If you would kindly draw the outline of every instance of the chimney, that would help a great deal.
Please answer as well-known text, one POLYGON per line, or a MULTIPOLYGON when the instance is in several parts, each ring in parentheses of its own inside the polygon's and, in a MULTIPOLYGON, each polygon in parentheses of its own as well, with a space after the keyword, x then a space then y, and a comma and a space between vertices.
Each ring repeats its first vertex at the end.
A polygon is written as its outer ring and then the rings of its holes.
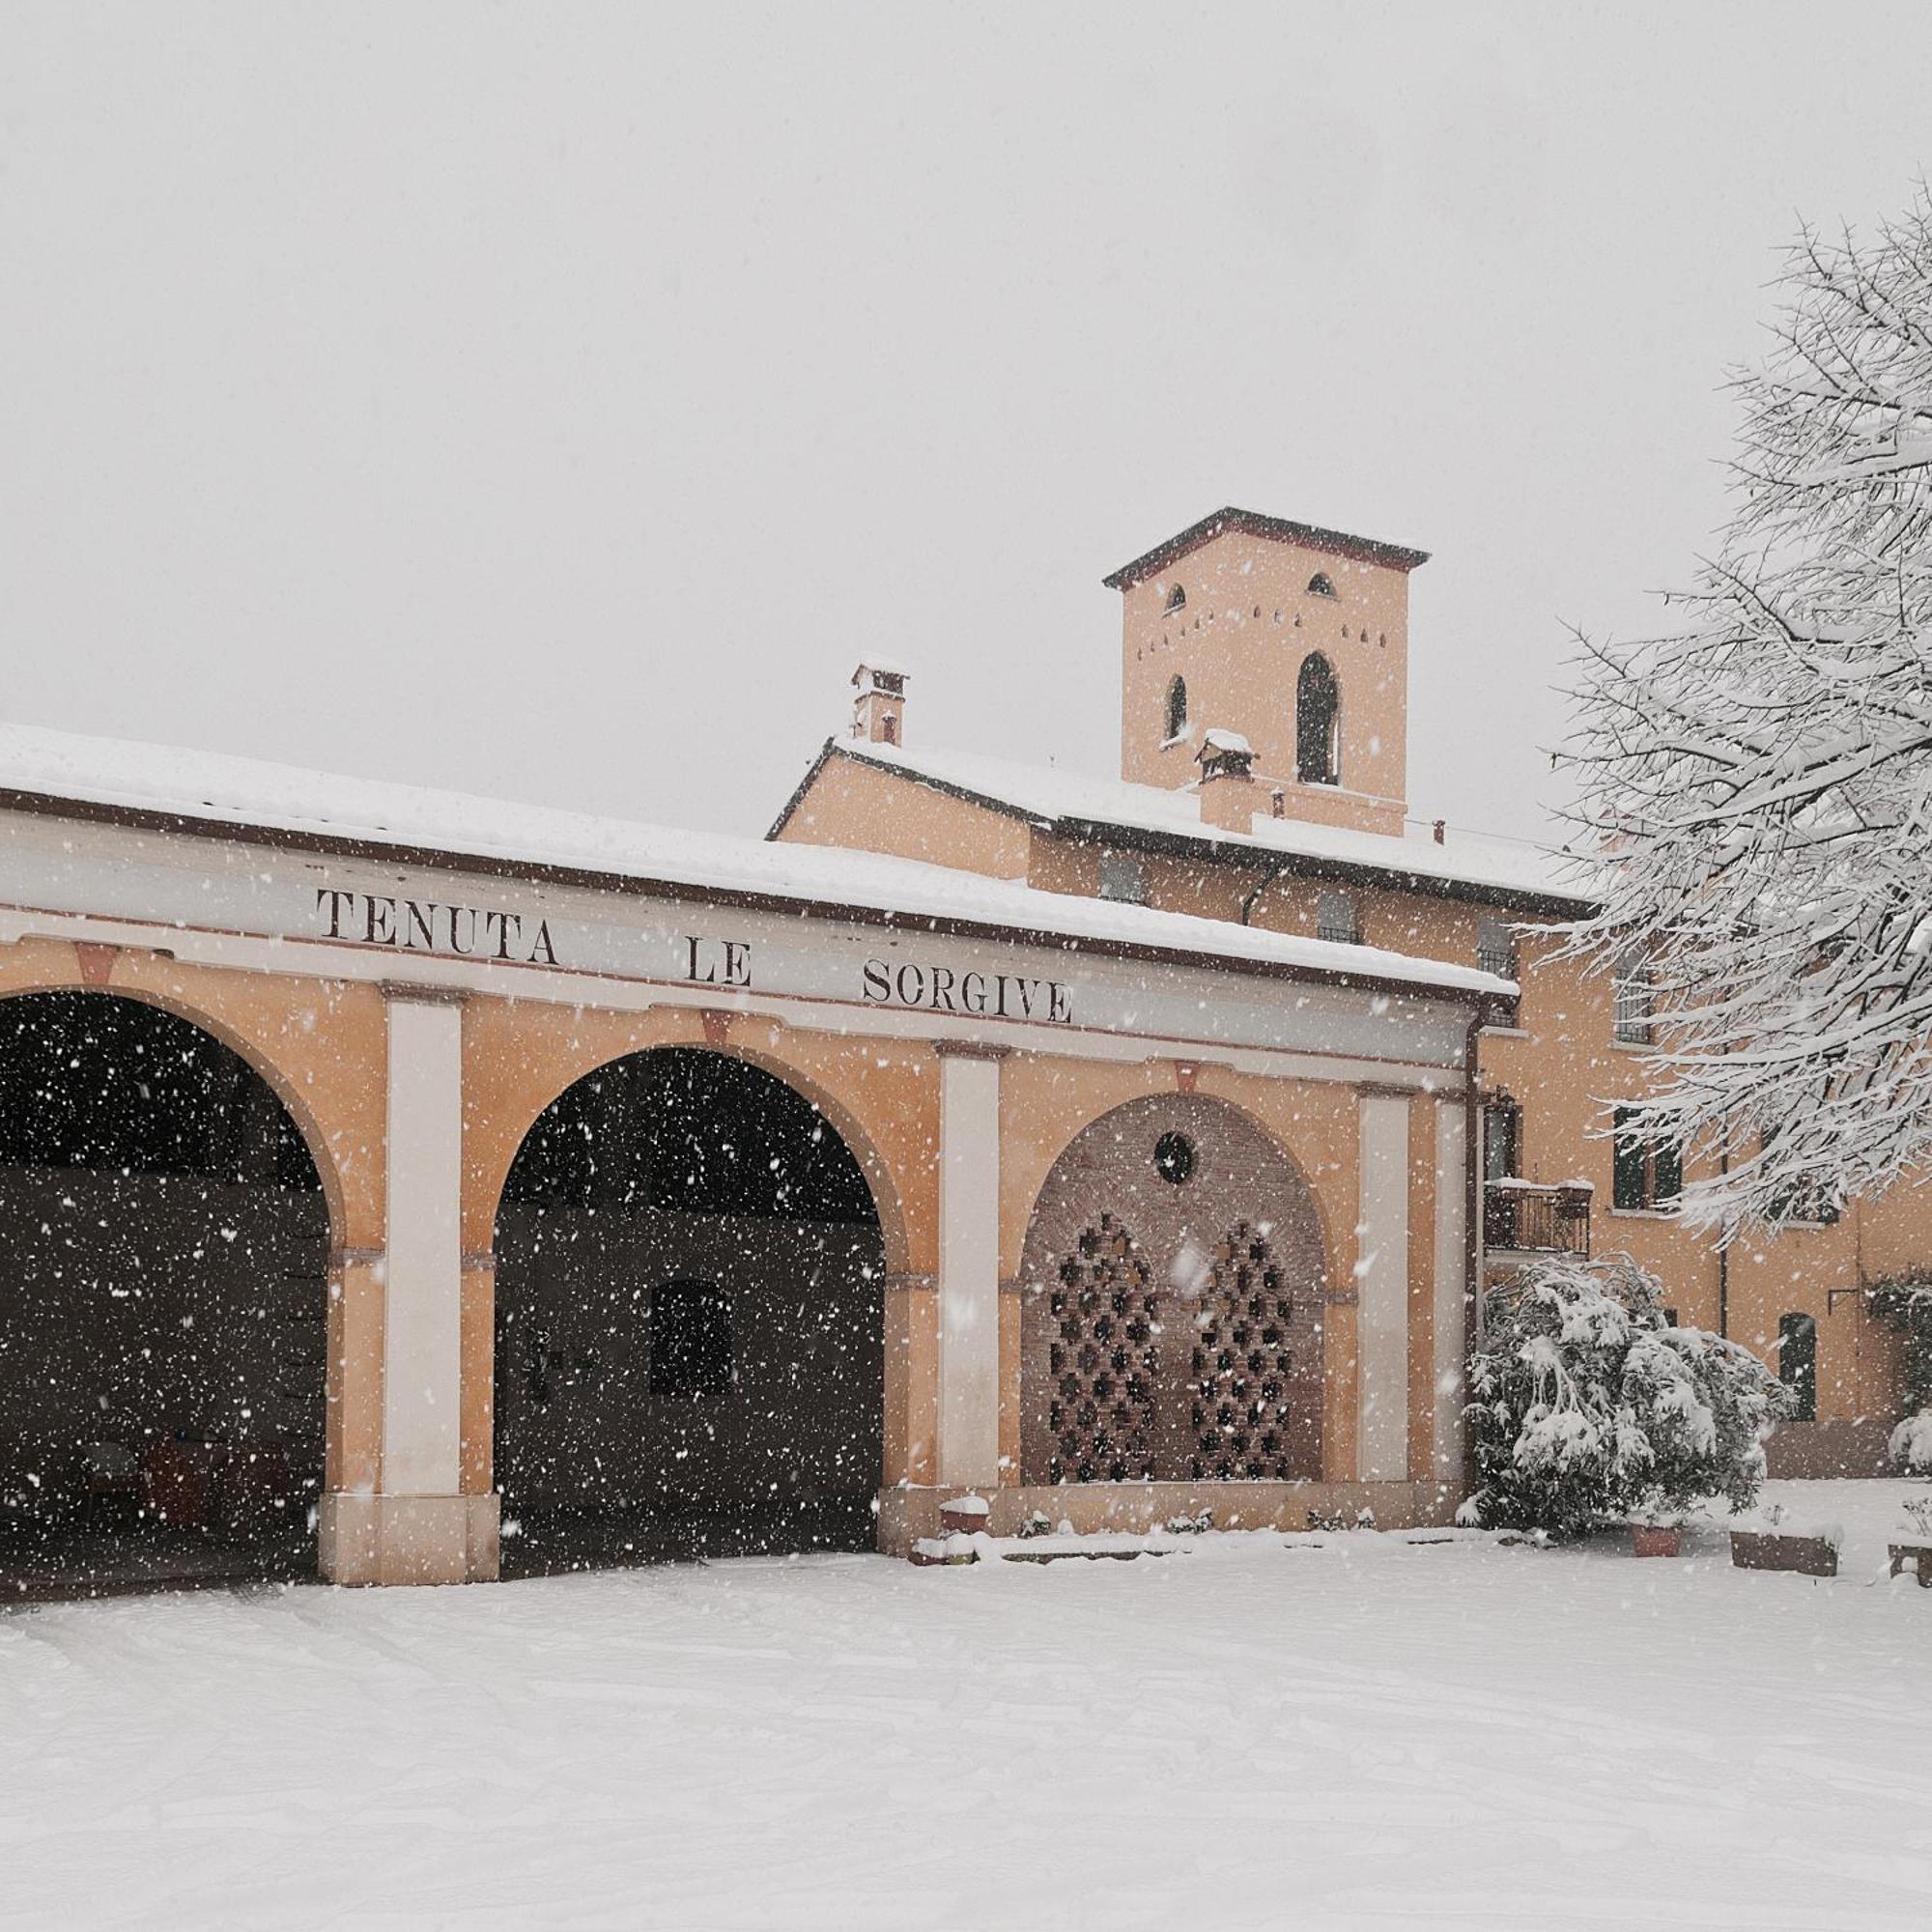
POLYGON ((899 746, 903 741, 903 719, 908 672, 888 661, 876 659, 860 663, 850 679, 855 691, 850 737, 879 745, 899 746))
POLYGON ((1256 809, 1255 784, 1252 769, 1255 754, 1248 741, 1239 733, 1213 726, 1205 732, 1196 757, 1202 771, 1197 785, 1202 822, 1222 830, 1248 834, 1256 809))

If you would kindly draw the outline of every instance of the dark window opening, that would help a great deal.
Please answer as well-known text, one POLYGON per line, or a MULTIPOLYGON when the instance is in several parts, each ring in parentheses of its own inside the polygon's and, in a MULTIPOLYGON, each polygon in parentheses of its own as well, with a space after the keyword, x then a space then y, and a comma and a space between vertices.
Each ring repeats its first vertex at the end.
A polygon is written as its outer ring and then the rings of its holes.
POLYGON ((883 717, 881 723, 882 741, 889 745, 898 745, 899 717, 888 711, 883 717))
POLYGON ((1157 1172, 1164 1180, 1176 1186, 1184 1184, 1193 1177, 1197 1162, 1196 1150, 1191 1140, 1184 1134, 1178 1131, 1167 1131, 1157 1139, 1153 1152, 1153 1163, 1157 1172))
POLYGON ((722 1393, 732 1384, 732 1328, 729 1299, 716 1283, 678 1278, 662 1284, 652 1293, 650 1307, 650 1390, 653 1395, 686 1396, 722 1393))
POLYGON ((1310 579, 1307 588, 1309 594, 1332 598, 1337 594, 1331 580, 1325 573, 1318 572, 1310 579))
POLYGON ((1621 1209, 1673 1211, 1683 1188, 1682 1150, 1675 1143, 1647 1138, 1640 1128, 1637 1109, 1617 1108, 1613 1119, 1613 1206, 1621 1209))
POLYGON ((1521 1110, 1514 1100, 1500 1097, 1482 1108, 1484 1179, 1490 1182, 1520 1178, 1522 1165, 1521 1110))
POLYGON ((1795 1312, 1781 1315, 1779 1324, 1778 1377, 1793 1393, 1796 1405, 1792 1419, 1807 1422, 1816 1420, 1817 1332, 1815 1319, 1808 1315, 1795 1312))
POLYGON ((1187 726, 1187 694, 1184 679, 1177 674, 1171 680, 1167 689, 1164 713, 1165 727, 1164 738, 1171 741, 1182 735, 1187 726))
POLYGON ((1170 590, 1166 598, 1165 609, 1168 612, 1178 611, 1185 607, 1187 601, 1184 588, 1177 582, 1170 590))
POLYGON ((1339 784, 1339 689, 1334 672, 1325 656, 1314 652, 1303 662, 1297 679, 1296 707, 1296 776, 1302 783, 1339 784))

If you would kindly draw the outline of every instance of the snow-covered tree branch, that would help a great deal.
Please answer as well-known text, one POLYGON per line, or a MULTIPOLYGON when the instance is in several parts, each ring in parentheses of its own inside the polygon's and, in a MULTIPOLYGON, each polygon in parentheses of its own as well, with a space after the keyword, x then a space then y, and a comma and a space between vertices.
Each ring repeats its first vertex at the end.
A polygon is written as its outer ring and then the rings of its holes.
POLYGON ((1604 910, 1572 936, 1605 964, 1635 947, 1647 959, 1660 1009, 1659 1091, 1644 1111, 1647 1127, 1704 1159, 1682 1206, 1707 1226, 1781 1220, 1887 1184, 1932 1153, 1932 200, 1923 189, 1908 214, 1870 237, 1804 235, 1786 263, 1783 306, 1770 356, 1735 382, 1743 405, 1734 513, 1717 554, 1672 602, 1686 613, 1683 628, 1639 641, 1583 641, 1579 726, 1567 750, 1588 836, 1606 857, 1604 910))

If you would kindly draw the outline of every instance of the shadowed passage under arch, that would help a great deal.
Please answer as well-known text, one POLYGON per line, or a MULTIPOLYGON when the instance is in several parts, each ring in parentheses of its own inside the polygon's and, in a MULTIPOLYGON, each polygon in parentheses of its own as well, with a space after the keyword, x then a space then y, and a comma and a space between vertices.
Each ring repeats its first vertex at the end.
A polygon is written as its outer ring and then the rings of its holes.
POLYGON ((634 1562, 666 1555, 872 1546, 883 1452, 883 1247, 878 1215, 858 1160, 814 1103, 765 1069, 724 1054, 679 1046, 630 1055, 576 1082, 535 1122, 509 1170, 497 1221, 496 1472, 503 1499, 505 1574, 634 1562))
POLYGON ((281 1102, 243 1059, 188 1020, 146 1003, 96 991, 57 990, 0 999, 0 1597, 95 1593, 155 1583, 299 1573, 313 1566, 311 1511, 323 1479, 328 1215, 314 1159, 281 1102))

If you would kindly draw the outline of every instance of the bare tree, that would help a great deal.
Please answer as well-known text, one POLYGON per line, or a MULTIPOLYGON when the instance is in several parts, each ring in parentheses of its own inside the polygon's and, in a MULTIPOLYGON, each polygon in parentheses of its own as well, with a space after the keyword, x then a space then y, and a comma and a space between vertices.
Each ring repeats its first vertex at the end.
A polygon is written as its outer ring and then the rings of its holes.
POLYGON ((1583 642, 1580 721, 1565 755, 1578 775, 1579 813, 1605 860, 1602 914, 1573 930, 1573 945, 1609 959, 1642 957, 1659 1002, 1658 1091, 1640 1116, 1648 1129, 1704 1159, 1682 1203, 1693 1222, 1726 1229, 1828 1212, 1848 1194, 1879 1191, 1932 1153, 1932 202, 1923 186, 1909 213, 1871 236, 1804 234, 1787 258, 1772 354, 1734 381, 1743 406, 1732 520, 1690 589, 1668 600, 1687 614, 1682 630, 1632 642, 1583 642))

